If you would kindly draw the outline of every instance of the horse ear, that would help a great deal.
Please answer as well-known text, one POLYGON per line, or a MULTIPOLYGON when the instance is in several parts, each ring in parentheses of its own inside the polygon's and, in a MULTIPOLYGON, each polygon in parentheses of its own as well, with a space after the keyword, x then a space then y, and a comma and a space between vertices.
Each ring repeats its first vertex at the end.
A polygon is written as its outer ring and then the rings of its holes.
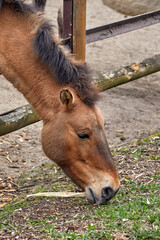
POLYGON ((74 105, 74 97, 72 93, 67 89, 65 89, 61 91, 60 94, 60 99, 63 105, 64 105, 69 109, 71 109, 74 105))

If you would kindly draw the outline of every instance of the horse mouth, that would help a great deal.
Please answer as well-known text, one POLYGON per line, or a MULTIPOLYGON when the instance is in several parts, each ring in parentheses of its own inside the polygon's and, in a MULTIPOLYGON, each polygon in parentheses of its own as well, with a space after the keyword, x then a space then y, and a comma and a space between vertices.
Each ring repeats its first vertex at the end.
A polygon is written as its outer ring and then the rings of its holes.
POLYGON ((93 203, 97 203, 99 199, 97 196, 90 187, 88 189, 90 193, 91 201, 92 199, 93 203))
POLYGON ((106 204, 109 200, 113 198, 119 190, 118 188, 117 191, 113 192, 110 196, 111 197, 103 197, 103 195, 102 193, 102 197, 99 198, 89 186, 87 189, 87 190, 86 194, 88 199, 90 200, 95 204, 102 205, 106 204))
POLYGON ((108 200, 106 200, 106 199, 102 197, 103 198, 99 198, 93 191, 90 187, 88 189, 90 194, 89 198, 94 204, 103 205, 101 204, 106 204, 108 200))

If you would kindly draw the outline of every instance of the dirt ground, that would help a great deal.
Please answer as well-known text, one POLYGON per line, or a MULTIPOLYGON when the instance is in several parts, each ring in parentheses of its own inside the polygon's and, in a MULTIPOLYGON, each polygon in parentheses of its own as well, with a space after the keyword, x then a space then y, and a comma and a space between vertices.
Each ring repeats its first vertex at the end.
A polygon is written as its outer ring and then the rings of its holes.
MULTIPOLYGON (((160 129, 160 73, 157 73, 115 88, 102 93, 103 98, 98 104, 103 113, 107 123, 106 128, 106 132, 109 144, 116 146, 121 145, 148 134, 156 130, 160 129)), ((118 69, 121 66, 129 64, 152 56, 159 53, 159 44, 160 40, 159 29, 159 24, 149 27, 102 41, 93 43, 86 46, 86 60, 96 75, 118 69)), ((0 138, 0 158, 1 162, 0 169, 0 179, 7 176, 14 177, 25 171, 32 169, 43 162, 48 161, 41 149, 40 138, 40 134, 42 123, 40 122, 20 130, 4 136, 0 138)), ((90 28, 119 20, 125 17, 104 6, 100 0, 98 1, 87 0, 87 28, 90 28)), ((23 96, 8 82, 2 77, 0 77, 0 112, 2 113, 23 105, 28 103, 23 96)), ((62 3, 58 0, 53 1, 47 0, 46 13, 48 18, 52 19, 55 25, 57 25, 56 19, 58 9, 62 3)))

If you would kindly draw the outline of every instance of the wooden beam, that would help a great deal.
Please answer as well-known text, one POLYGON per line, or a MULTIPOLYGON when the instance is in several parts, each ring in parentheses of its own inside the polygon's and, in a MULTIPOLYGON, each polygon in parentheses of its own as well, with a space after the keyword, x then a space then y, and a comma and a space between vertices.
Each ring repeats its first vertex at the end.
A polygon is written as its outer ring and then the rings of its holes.
POLYGON ((19 129, 36 122, 40 120, 37 114, 34 110, 32 106, 31 105, 27 105, 22 107, 21 107, 6 113, 0 115, 0 136, 1 136, 19 129))
POLYGON ((86 33, 86 0, 73 0, 73 40, 72 38, 73 44, 73 53, 76 59, 79 60, 85 61, 85 51, 86 33))
POLYGON ((160 71, 160 54, 157 54, 150 58, 146 59, 143 60, 137 63, 133 63, 127 66, 122 67, 119 69, 118 70, 107 73, 101 74, 98 78, 94 79, 93 83, 100 91, 104 91, 111 88, 121 85, 140 78, 151 74, 156 72, 160 71))

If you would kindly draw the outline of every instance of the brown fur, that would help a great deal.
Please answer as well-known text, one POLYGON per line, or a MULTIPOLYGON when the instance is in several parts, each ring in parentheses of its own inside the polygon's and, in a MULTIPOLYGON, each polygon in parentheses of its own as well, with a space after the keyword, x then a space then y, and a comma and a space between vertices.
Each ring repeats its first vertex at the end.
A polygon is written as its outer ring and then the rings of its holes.
POLYGON ((0 13, 0 27, 1 31, 0 38, 0 71, 25 97, 33 106, 43 121, 42 138, 42 143, 43 149, 47 156, 61 166, 62 168, 71 179, 86 190, 87 197, 99 203, 103 203, 113 197, 119 187, 119 181, 116 169, 105 137, 104 122, 103 118, 99 110, 95 105, 97 94, 90 81, 90 75, 85 64, 75 62, 70 55, 65 52, 51 32, 51 26, 46 23, 41 14, 37 12, 27 5, 18 5, 19 1, 8 1, 4 2, 0 13), (105 187, 113 189, 113 194, 104 199, 102 192, 105 187), (87 136, 87 139, 81 139, 81 135, 87 136), (49 54, 49 49, 53 50, 49 54))

